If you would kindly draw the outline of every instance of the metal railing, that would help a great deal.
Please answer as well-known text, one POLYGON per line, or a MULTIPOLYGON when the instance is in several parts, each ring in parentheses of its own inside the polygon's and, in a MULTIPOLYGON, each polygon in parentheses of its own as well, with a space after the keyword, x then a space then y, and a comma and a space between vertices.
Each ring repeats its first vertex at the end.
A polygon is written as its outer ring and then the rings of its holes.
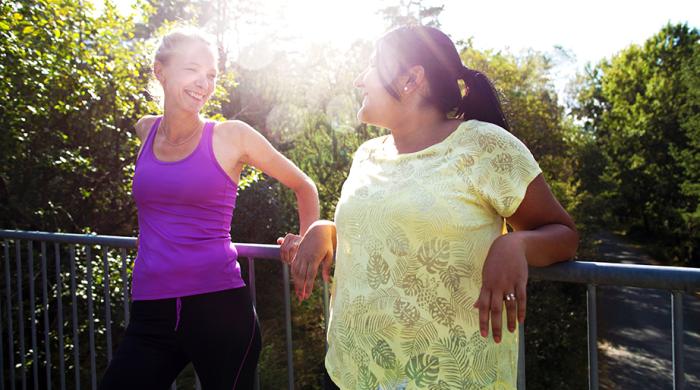
MULTIPOLYGON (((124 330, 129 320, 129 290, 128 269, 133 265, 128 250, 135 248, 136 238, 125 237, 0 230, 4 253, 3 269, 5 291, 0 293, 0 336, 7 334, 7 341, 0 337, 0 390, 5 390, 5 383, 13 390, 20 384, 22 390, 31 387, 51 390, 52 386, 64 390, 70 385, 79 390, 83 382, 89 381, 91 390, 96 388, 98 372, 112 359, 112 330, 124 330), (81 340, 87 340, 90 355, 80 353, 81 340), (28 351, 25 332, 28 321, 30 329, 30 347, 28 351), (81 265, 85 278, 77 279, 76 264, 81 265), (70 319, 64 319, 64 306, 70 303, 70 319), (112 311, 112 304, 115 300, 123 306, 122 310, 112 311), (37 306, 36 284, 41 286, 41 299, 37 306), (66 372, 73 371, 73 383, 67 383, 66 372), (103 307, 103 317, 95 315, 95 307, 103 307), (86 312, 80 314, 88 318, 81 320, 78 309, 87 306, 86 312), (37 327, 43 327, 43 341, 37 331, 37 327), (40 256, 37 262, 34 252, 38 247, 40 256), (14 248, 14 270, 13 264, 10 248, 14 248), (64 332, 68 322, 72 332, 64 332), (39 276, 35 272, 35 265, 40 268, 39 276), (106 356, 102 361, 97 361, 97 356, 106 356), (27 305, 29 318, 24 318, 27 305), (102 295, 96 293, 101 285, 102 295), (63 291, 67 283, 70 291, 63 291), (98 343, 96 333, 102 341, 98 343)), ((598 285, 611 285, 652 288, 669 290, 672 298, 673 370, 674 389, 684 389, 682 293, 700 291, 700 269, 583 262, 567 262, 544 268, 530 268, 531 279, 587 284, 589 380, 589 389, 598 389, 596 290, 598 285)), ((260 259, 279 260, 279 250, 277 245, 236 244, 241 262, 247 260, 249 288, 255 305, 255 261, 260 259)), ((288 378, 288 389, 294 389, 289 268, 282 264, 283 272, 288 378)), ((520 327, 520 350, 518 388, 525 389, 524 327, 520 327)), ((328 318, 328 289, 324 284, 324 315, 328 318)), ((198 380, 194 388, 200 388, 198 380)))

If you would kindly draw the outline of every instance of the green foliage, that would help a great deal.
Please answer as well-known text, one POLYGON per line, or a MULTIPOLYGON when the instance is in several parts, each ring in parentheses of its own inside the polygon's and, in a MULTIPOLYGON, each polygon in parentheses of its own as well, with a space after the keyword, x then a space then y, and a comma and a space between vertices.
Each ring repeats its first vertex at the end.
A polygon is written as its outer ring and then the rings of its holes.
POLYGON ((698 52, 700 33, 686 25, 668 25, 641 46, 633 45, 587 71, 578 91, 578 102, 573 111, 583 120, 586 131, 592 136, 591 145, 595 145, 600 163, 582 167, 580 174, 583 186, 600 204, 604 204, 604 221, 625 230, 655 237, 663 257, 681 264, 697 262, 700 237, 698 214, 700 195, 698 184, 698 157, 700 150, 698 140, 698 85, 700 78, 698 52))
POLYGON ((109 2, 103 14, 95 17, 91 4, 72 0, 41 0, 29 2, 13 1, 3 3, 0 19, 0 59, 0 99, 4 100, 0 112, 0 127, 6 129, 0 139, 0 225, 27 229, 84 231, 109 229, 112 233, 132 233, 134 210, 130 196, 130 177, 136 145, 130 129, 136 118, 148 110, 149 104, 144 95, 148 72, 143 68, 148 63, 140 42, 133 39, 133 21, 119 15, 109 2))

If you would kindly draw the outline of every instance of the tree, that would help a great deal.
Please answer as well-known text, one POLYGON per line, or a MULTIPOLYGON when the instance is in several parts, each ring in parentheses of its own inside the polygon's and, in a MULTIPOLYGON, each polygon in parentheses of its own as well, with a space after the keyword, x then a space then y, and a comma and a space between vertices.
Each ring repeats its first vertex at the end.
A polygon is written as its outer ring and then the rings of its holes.
POLYGON ((112 4, 107 3, 104 14, 94 17, 91 4, 73 0, 50 1, 40 0, 29 3, 19 1, 3 2, 0 20, 0 38, 4 42, 0 49, 0 98, 4 99, 0 112, 0 126, 5 130, 0 140, 0 222, 4 227, 58 231, 108 230, 114 233, 128 234, 132 232, 135 213, 130 195, 130 178, 136 146, 131 128, 137 117, 150 109, 145 95, 148 75, 146 67, 149 63, 142 42, 133 37, 133 20, 119 16, 112 4))
POLYGON ((578 103, 573 109, 594 138, 604 164, 589 166, 581 177, 587 181, 583 184, 607 205, 606 220, 629 231, 655 238, 664 258, 681 263, 696 262, 700 243, 697 214, 700 195, 697 188, 698 124, 698 31, 683 24, 666 26, 641 46, 633 45, 588 70, 578 91, 578 103))
POLYGON ((396 27, 406 25, 424 25, 439 28, 441 25, 439 21, 439 15, 444 9, 444 5, 434 6, 425 5, 423 0, 399 0, 399 4, 382 8, 378 12, 386 21, 388 26, 387 31, 396 27))

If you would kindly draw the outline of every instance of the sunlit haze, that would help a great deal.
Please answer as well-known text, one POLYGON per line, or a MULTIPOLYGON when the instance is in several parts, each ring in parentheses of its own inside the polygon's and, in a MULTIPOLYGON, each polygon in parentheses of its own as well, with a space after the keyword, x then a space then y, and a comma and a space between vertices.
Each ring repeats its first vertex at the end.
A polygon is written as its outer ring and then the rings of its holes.
MULTIPOLYGON (((686 22, 692 27, 700 27, 700 1, 684 0, 649 1, 615 0, 591 0, 584 2, 556 1, 552 0, 520 1, 515 0, 491 1, 446 0, 442 1, 423 1, 426 6, 445 4, 439 19, 443 30, 455 40, 472 38, 474 46, 478 49, 508 50, 516 54, 527 49, 533 49, 553 54, 555 46, 561 47, 569 55, 559 61, 559 66, 553 71, 558 89, 587 63, 595 63, 634 43, 639 44, 660 30, 666 23, 686 22)), ((385 23, 376 11, 385 6, 398 4, 400 1, 355 0, 351 1, 321 0, 265 0, 259 17, 266 19, 238 25, 239 36, 231 37, 231 52, 234 57, 246 56, 246 50, 254 50, 248 58, 255 58, 258 63, 249 66, 263 66, 266 58, 272 58, 259 43, 282 37, 282 41, 269 42, 277 49, 281 48, 302 53, 308 45, 316 43, 330 43, 339 48, 344 48, 357 39, 375 40, 385 29, 385 23)), ((120 9, 129 10, 132 0, 117 1, 120 9)), ((246 58, 231 58, 245 62, 246 58)))

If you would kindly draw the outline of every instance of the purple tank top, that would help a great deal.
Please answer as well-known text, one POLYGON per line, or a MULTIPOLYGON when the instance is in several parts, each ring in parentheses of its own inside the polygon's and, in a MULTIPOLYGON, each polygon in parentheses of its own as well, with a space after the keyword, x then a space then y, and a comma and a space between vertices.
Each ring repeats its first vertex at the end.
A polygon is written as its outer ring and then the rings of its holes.
POLYGON ((215 159, 212 146, 213 122, 206 122, 199 143, 191 154, 179 161, 167 162, 158 160, 153 151, 153 144, 161 117, 152 126, 136 164, 132 187, 133 196, 138 209, 139 245, 132 278, 132 296, 134 300, 147 300, 180 297, 241 287, 245 285, 242 279, 235 246, 231 243, 230 226, 236 199, 237 186, 215 159))

